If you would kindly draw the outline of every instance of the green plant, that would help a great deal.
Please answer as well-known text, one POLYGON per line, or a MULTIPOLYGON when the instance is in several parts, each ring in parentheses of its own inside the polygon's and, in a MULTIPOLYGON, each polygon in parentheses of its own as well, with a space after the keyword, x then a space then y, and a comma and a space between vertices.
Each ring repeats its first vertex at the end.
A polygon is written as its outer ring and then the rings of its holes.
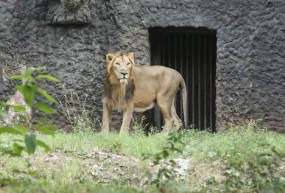
MULTIPOLYGON (((40 86, 40 81, 44 79, 55 82, 59 82, 59 80, 53 76, 42 73, 46 68, 42 67, 34 68, 36 67, 31 67, 26 70, 24 74, 11 76, 11 79, 19 79, 24 81, 23 85, 15 85, 16 90, 20 92, 24 96, 24 100, 27 105, 12 105, 10 101, 0 103, 5 107, 11 107, 15 112, 17 112, 16 116, 19 116, 20 122, 16 124, 9 126, 4 126, 0 128, 0 134, 7 133, 9 134, 21 136, 21 138, 13 138, 13 142, 11 147, 5 147, 0 149, 3 152, 1 153, 16 156, 20 156, 23 151, 27 152, 29 155, 34 153, 38 145, 46 150, 44 151, 49 151, 50 147, 42 141, 37 139, 35 132, 32 131, 36 130, 49 135, 54 136, 54 130, 58 129, 57 127, 45 119, 41 117, 37 117, 33 116, 33 111, 36 109, 43 113, 48 114, 56 114, 56 112, 48 103, 40 102, 36 103, 36 94, 40 94, 47 100, 51 103, 56 103, 56 100, 43 89, 40 86), (28 114, 25 113, 30 109, 28 114)), ((9 116, 9 115, 5 110, 1 109, 0 112, 0 119, 2 119, 9 116)))
POLYGON ((277 150, 277 148, 267 143, 263 143, 259 143, 259 148, 249 152, 243 155, 236 155, 234 160, 232 157, 224 156, 222 160, 216 160, 212 163, 217 167, 219 164, 224 177, 223 180, 218 180, 213 176, 209 176, 202 184, 202 192, 262 192, 285 192, 285 169, 284 164, 285 158, 285 154, 283 151, 277 150))
POLYGON ((144 115, 140 120, 140 122, 138 119, 134 118, 132 118, 133 120, 132 119, 133 125, 133 132, 131 133, 133 137, 134 136, 145 136, 145 130, 147 126, 148 125, 144 125, 144 122, 146 119, 144 115))
MULTIPOLYGON (((284 171, 284 159, 281 154, 285 148, 285 138, 284 134, 256 129, 247 131, 248 125, 244 125, 233 131, 219 132, 215 134, 202 131, 188 130, 183 131, 181 139, 185 145, 178 143, 174 145, 179 149, 183 149, 183 154, 172 151, 167 159, 162 159, 158 165, 152 166, 154 156, 170 145, 164 135, 138 136, 122 136, 112 132, 107 135, 94 132, 90 133, 86 132, 78 133, 71 132, 67 133, 57 132, 55 138, 48 135, 38 134, 37 138, 49 144, 52 149, 49 154, 37 153, 31 157, 30 161, 36 172, 37 180, 32 182, 27 180, 23 184, 23 175, 13 173, 14 168, 24 171, 26 167, 22 157, 15 157, 1 156, 0 167, 0 184, 2 192, 56 192, 60 193, 65 192, 128 192, 125 188, 133 187, 138 192, 148 192, 152 193, 165 192, 200 192, 219 193, 226 192, 225 179, 230 183, 227 190, 231 190, 229 186, 233 186, 228 173, 239 172, 237 180, 252 179, 234 168, 240 161, 244 167, 250 161, 258 161, 259 155, 266 152, 271 152, 272 146, 281 155, 281 159, 272 157, 273 161, 278 161, 279 166, 276 175, 280 175, 279 182, 282 182, 282 171, 284 171), (168 159, 172 159, 177 162, 174 171, 174 178, 169 180, 164 177, 160 178, 159 188, 150 184, 157 176, 159 167, 166 167, 171 170, 171 164, 168 159), (183 176, 176 173, 181 168, 177 158, 190 160, 188 167, 183 176), (145 151, 150 154, 148 160, 144 161, 140 159, 145 151), (12 185, 9 181, 3 182, 1 178, 14 180, 12 185), (260 145, 265 143, 265 147, 260 145), (148 184, 144 184, 148 179, 148 184)), ((255 192, 251 187, 241 186, 240 190, 227 192, 255 192)), ((0 141, 6 142, 10 140, 11 135, 0 135, 0 141)), ((250 173, 258 175, 251 168, 246 167, 243 169, 250 169, 250 173)), ((259 192, 271 192, 264 189, 259 192)))
POLYGON ((148 174, 148 179, 147 183, 156 185, 157 188, 162 188, 165 184, 170 182, 174 179, 175 171, 175 166, 176 164, 174 160, 170 158, 171 154, 178 153, 181 155, 183 153, 182 148, 178 146, 178 144, 185 145, 182 141, 183 133, 173 132, 168 135, 167 141, 167 145, 163 147, 161 151, 152 155, 145 153, 143 155, 143 160, 152 159, 152 167, 158 167, 158 170, 154 177, 152 174, 148 174))
POLYGON ((63 112, 72 126, 73 131, 77 133, 80 132, 88 132, 93 131, 98 120, 96 119, 94 120, 91 118, 92 116, 91 112, 86 108, 87 98, 88 95, 85 95, 83 99, 80 98, 76 92, 71 92, 70 94, 66 95, 64 95, 65 99, 64 101, 59 101, 59 103, 63 112))
POLYGON ((236 162, 232 160, 228 163, 229 167, 225 168, 224 172, 227 177, 224 182, 225 186, 226 192, 233 192, 242 189, 248 190, 250 192, 285 192, 285 168, 284 166, 285 156, 284 152, 278 151, 275 147, 268 144, 260 144, 260 149, 257 154, 253 156, 251 155, 243 160, 236 161, 236 162))

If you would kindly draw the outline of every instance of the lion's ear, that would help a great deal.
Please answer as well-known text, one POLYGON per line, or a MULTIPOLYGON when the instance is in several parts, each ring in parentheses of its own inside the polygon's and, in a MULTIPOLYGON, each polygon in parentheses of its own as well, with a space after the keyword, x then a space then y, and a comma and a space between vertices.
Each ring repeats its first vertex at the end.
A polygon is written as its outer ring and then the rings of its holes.
POLYGON ((128 57, 135 66, 134 59, 134 53, 132 52, 130 53, 128 53, 128 57))
POLYGON ((115 57, 115 55, 114 54, 110 54, 110 53, 106 55, 106 59, 107 63, 110 63, 115 57))

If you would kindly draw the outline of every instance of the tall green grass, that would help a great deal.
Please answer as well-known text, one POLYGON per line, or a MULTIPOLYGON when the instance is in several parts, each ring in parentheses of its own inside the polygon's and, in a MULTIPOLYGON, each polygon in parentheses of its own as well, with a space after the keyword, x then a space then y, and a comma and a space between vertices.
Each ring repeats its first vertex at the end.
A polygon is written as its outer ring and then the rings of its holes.
POLYGON ((261 147, 265 145, 270 146, 274 146, 278 149, 282 150, 285 146, 285 136, 274 132, 267 131, 258 127, 258 121, 255 121, 243 126, 235 126, 226 131, 214 134, 208 132, 202 131, 196 131, 190 130, 185 132, 184 138, 184 142, 187 144, 184 151, 185 156, 191 156, 197 159, 202 159, 216 157, 233 157, 235 159, 245 156, 249 154, 255 154, 259 152, 261 147))
MULTIPOLYGON (((30 184, 21 183, 14 186, 5 186, 4 179, 14 179, 24 182, 25 176, 12 172, 15 170, 26 170, 21 164, 23 157, 1 157, 0 164, 0 181, 5 191, 9 192, 138 192, 143 189, 138 182, 127 183, 121 179, 117 179, 115 185, 107 184, 98 184, 90 174, 83 166, 84 156, 91 152, 108 152, 132 158, 138 158, 141 162, 143 168, 130 168, 124 173, 131 173, 128 175, 140 175, 136 172, 141 172, 145 166, 142 160, 142 153, 155 154, 161 151, 166 144, 166 137, 159 134, 151 135, 149 137, 138 135, 123 136, 113 133, 105 135, 88 130, 82 131, 78 131, 73 133, 57 132, 54 138, 46 135, 39 135, 38 137, 46 142, 52 149, 51 154, 56 153, 72 158, 72 162, 63 162, 57 163, 52 167, 47 167, 46 163, 41 158, 43 152, 36 153, 34 162, 39 162, 35 165, 36 177, 38 178, 33 181, 28 181, 30 184)), ((175 182, 172 187, 174 192, 224 192, 226 184, 225 180, 233 174, 225 174, 226 167, 235 167, 240 163, 248 164, 262 152, 266 151, 270 153, 273 147, 280 153, 285 152, 285 135, 267 131, 258 127, 258 122, 252 122, 243 126, 234 126, 226 131, 214 134, 206 131, 187 130, 181 131, 184 134, 182 140, 185 145, 179 145, 183 152, 171 155, 172 158, 179 158, 190 159, 191 163, 187 177, 183 181, 175 182)), ((13 136, 9 135, 0 135, 0 147, 7 145, 13 136)), ((157 192, 161 191, 149 186, 146 192, 157 192)), ((251 187, 240 190, 246 192, 251 192, 251 187)), ((285 164, 284 156, 280 158, 283 165, 285 164)), ((246 173, 241 175, 241 179, 245 178, 246 173)), ((285 174, 281 172, 281 179, 285 174)), ((279 164, 277 167, 284 170, 279 164)))
POLYGON ((51 145, 52 151, 67 152, 71 152, 84 153, 89 152, 94 150, 106 152, 117 153, 117 154, 140 158, 143 152, 155 153, 158 152, 165 143, 165 136, 159 135, 155 135, 150 137, 142 136, 123 136, 116 133, 105 134, 90 132, 79 132, 77 133, 57 133, 55 137, 42 136, 38 137, 45 140, 47 144, 51 145))

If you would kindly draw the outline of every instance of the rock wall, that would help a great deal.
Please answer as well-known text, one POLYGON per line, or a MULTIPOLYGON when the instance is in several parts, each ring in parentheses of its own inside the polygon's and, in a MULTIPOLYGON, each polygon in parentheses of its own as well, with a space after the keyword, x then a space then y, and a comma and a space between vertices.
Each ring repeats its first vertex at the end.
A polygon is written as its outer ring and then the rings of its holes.
MULTIPOLYGON (((0 100, 6 99, 14 93, 12 89, 14 83, 7 78, 11 75, 19 72, 20 66, 44 66, 48 67, 48 72, 62 80, 57 86, 47 84, 43 86, 59 100, 73 105, 65 109, 58 108, 59 113, 55 121, 65 127, 67 120, 64 111, 76 112, 83 111, 79 101, 69 97, 74 91, 85 104, 85 108, 92 111, 93 118, 101 119, 102 110, 101 99, 102 85, 105 74, 105 53, 121 50, 134 51, 137 63, 149 65, 149 52, 148 28, 172 26, 179 27, 205 27, 217 31, 216 117, 217 130, 226 127, 228 123, 243 123, 249 120, 260 118, 264 119, 263 124, 270 129, 284 132, 285 118, 285 23, 285 4, 283 0, 240 1, 234 0, 229 1, 219 0, 214 1, 192 0, 73 0, 69 1, 63 0, 1 0, 0 5, 0 66, 2 73, 0 77, 1 89, 0 100)), ((118 116, 115 117, 114 127, 120 122, 118 116)))

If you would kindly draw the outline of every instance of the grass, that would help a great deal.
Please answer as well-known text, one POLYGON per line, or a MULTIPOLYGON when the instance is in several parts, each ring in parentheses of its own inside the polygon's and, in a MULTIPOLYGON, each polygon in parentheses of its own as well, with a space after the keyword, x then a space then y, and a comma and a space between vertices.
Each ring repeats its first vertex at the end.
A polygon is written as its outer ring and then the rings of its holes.
MULTIPOLYGON (((142 153, 156 154, 162 150, 166 145, 166 137, 158 134, 147 137, 141 135, 121 136, 115 133, 105 135, 87 130, 74 133, 70 133, 58 132, 54 138, 46 135, 39 135, 39 138, 47 143, 53 150, 47 154, 41 151, 30 157, 31 168, 27 169, 26 164, 22 159, 28 159, 27 155, 20 157, 8 157, 4 156, 0 158, 0 192, 34 192, 144 192, 161 192, 164 190, 155 188, 155 186, 141 186, 144 179, 144 174, 150 170, 146 161, 142 160, 142 153), (31 172, 34 175, 26 175, 21 172, 31 172), (23 171, 15 174, 15 170, 23 171), (7 184, 4 179, 8 180, 7 184)), ((272 146, 279 152, 284 153, 285 149, 285 136, 277 133, 271 132, 258 128, 257 122, 252 122, 243 126, 234 126, 227 131, 214 134, 204 131, 198 131, 192 130, 182 131, 183 135, 182 141, 185 144, 180 146, 184 151, 170 156, 173 158, 191 159, 187 174, 182 180, 170 182, 166 186, 168 192, 225 192, 221 183, 232 176, 225 173, 227 167, 234 163, 247 163, 257 156, 265 150, 271 150, 272 146)), ((11 135, 0 135, 0 146, 8 146, 11 138, 11 135)), ((277 166, 284 170, 284 157, 281 157, 282 164, 277 166)), ((282 172, 280 178, 285 176, 284 172, 282 172)), ((243 189, 249 192, 253 189, 243 189)), ((239 177, 243 180, 243 175, 239 177)))
POLYGON ((94 148, 102 151, 116 153, 123 155, 139 158, 144 152, 155 153, 165 144, 165 137, 161 135, 156 135, 151 137, 139 136, 122 136, 115 133, 111 133, 107 135, 91 132, 80 132, 76 133, 57 133, 55 138, 47 136, 40 136, 40 139, 45 141, 46 143, 50 145, 53 151, 66 152, 76 152, 82 154, 94 150, 94 148))

